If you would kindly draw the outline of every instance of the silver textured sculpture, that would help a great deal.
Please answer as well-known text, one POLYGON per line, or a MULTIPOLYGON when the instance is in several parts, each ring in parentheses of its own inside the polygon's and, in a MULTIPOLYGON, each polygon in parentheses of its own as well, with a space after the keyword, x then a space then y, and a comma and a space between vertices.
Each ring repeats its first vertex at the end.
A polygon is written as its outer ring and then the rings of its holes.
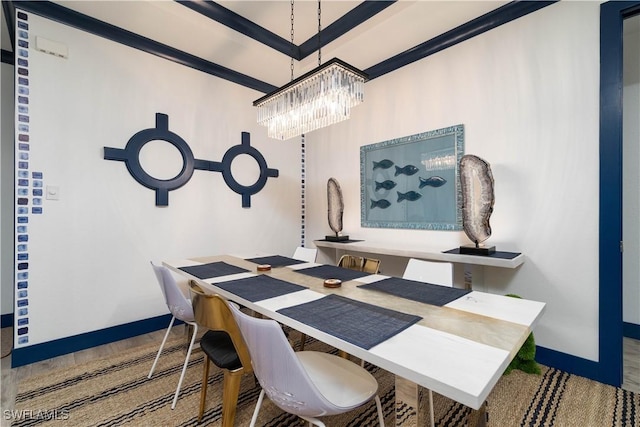
POLYGON ((340 185, 336 179, 332 177, 328 180, 327 187, 328 215, 328 222, 331 229, 335 234, 335 236, 332 235, 326 236, 326 240, 335 241, 341 241, 348 240, 348 237, 341 234, 343 226, 343 216, 344 206, 343 197, 340 185))
POLYGON ((460 246, 460 253, 488 255, 495 252, 495 246, 488 247, 480 244, 491 236, 490 217, 492 213, 495 199, 494 194, 494 180, 489 163, 475 155, 463 155, 460 161, 460 176, 462 195, 462 209, 463 229, 465 233, 474 244, 473 246, 460 246))

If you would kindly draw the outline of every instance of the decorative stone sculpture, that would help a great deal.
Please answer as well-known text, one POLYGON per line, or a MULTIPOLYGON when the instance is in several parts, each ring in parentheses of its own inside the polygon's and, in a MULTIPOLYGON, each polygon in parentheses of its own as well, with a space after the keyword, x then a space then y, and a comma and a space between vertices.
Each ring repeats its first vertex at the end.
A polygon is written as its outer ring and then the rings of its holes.
POLYGON ((495 252, 495 248, 480 245, 491 236, 491 228, 489 220, 493 210, 494 200, 494 181, 490 166, 486 161, 474 155, 463 155, 460 161, 460 176, 462 195, 462 209, 463 229, 465 233, 474 244, 473 246, 460 246, 460 253, 488 255, 495 252))
POLYGON ((327 187, 328 215, 328 222, 331 229, 335 234, 335 236, 331 235, 326 236, 326 240, 333 241, 341 241, 348 240, 349 237, 341 234, 343 226, 343 216, 344 206, 343 197, 340 185, 336 179, 332 177, 328 180, 327 187))

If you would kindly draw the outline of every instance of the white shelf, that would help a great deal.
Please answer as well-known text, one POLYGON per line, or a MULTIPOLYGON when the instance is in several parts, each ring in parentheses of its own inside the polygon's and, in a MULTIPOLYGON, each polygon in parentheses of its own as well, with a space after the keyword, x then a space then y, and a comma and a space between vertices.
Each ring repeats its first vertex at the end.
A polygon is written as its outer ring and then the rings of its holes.
POLYGON ((329 248, 347 251, 387 255, 393 256, 450 262, 462 264, 497 267, 514 269, 521 265, 525 259, 524 255, 520 254, 511 259, 499 258, 490 256, 451 254, 442 252, 454 248, 431 248, 420 245, 410 245, 384 242, 360 241, 349 243, 342 243, 323 240, 315 240, 314 243, 318 248, 329 248))

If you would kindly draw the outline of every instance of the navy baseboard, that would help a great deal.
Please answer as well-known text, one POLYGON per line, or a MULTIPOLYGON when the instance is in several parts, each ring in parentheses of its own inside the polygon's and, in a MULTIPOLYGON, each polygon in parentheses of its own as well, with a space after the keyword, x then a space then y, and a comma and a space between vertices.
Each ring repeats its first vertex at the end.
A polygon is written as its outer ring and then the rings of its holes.
MULTIPOLYGON (((159 316, 113 327, 34 345, 14 349, 12 355, 12 367, 14 368, 58 356, 129 338, 161 329, 166 329, 171 319, 171 314, 167 314, 159 316)), ((175 325, 182 323, 176 320, 175 325)))
POLYGON ((640 340, 640 325, 626 322, 624 322, 623 325, 623 336, 629 338, 640 340))
POLYGON ((0 318, 0 327, 3 328, 13 326, 14 320, 14 315, 13 313, 9 313, 7 314, 2 314, 0 318))

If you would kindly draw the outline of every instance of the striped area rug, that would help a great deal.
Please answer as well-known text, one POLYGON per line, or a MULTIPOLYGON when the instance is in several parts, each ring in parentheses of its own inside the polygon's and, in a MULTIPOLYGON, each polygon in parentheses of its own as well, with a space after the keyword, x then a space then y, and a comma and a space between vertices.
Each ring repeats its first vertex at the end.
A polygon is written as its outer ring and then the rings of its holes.
MULTIPOLYGON (((197 420, 203 353, 192 355, 176 410, 169 409, 184 359, 183 339, 173 339, 165 350, 152 379, 146 377, 158 346, 145 346, 117 357, 96 361, 25 380, 19 384, 13 416, 13 426, 182 426, 220 426, 222 373, 212 368, 205 416, 201 424, 197 420)), ((640 426, 640 395, 542 366, 543 375, 537 376, 515 371, 501 378, 487 401, 489 426, 503 427, 520 426, 574 426, 585 427, 620 426, 640 426)), ((437 426, 465 426, 469 409, 444 397, 434 394, 437 426)), ((394 376, 374 366, 367 366, 380 384, 379 394, 383 405, 386 426, 395 426, 394 376)), ((327 426, 352 427, 374 426, 378 424, 374 403, 345 415, 323 418, 327 426)), ((235 426, 248 426, 260 390, 251 377, 245 377, 242 383, 235 426)), ((257 425, 273 427, 302 426, 307 425, 296 417, 283 412, 265 399, 257 425)), ((332 351, 327 345, 308 339, 306 350, 332 351)), ((399 408, 399 425, 403 419, 403 408, 399 408)))

